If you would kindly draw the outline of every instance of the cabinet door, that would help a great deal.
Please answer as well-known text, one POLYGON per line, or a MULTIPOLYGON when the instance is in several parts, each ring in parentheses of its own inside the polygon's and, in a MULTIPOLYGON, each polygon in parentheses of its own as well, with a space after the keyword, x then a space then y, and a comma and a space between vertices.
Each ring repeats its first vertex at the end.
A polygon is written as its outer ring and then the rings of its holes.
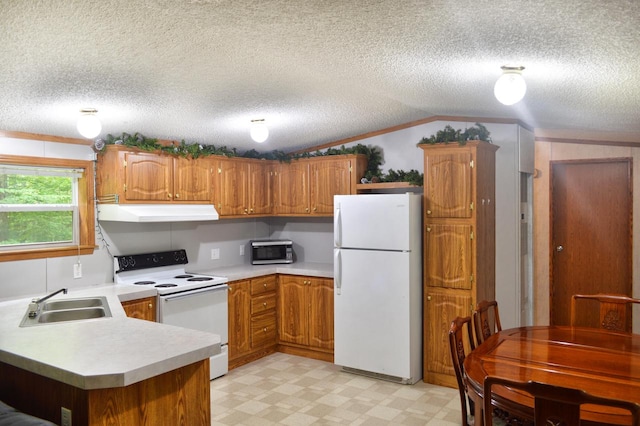
POLYGON ((311 209, 311 214, 333 214, 333 199, 336 194, 351 194, 350 179, 350 161, 344 159, 322 160, 312 160, 310 163, 310 187, 311 209))
POLYGON ((181 158, 174 158, 174 199, 176 202, 185 201, 200 201, 208 203, 212 201, 211 186, 211 176, 212 172, 211 167, 212 162, 208 159, 204 158, 191 159, 181 158))
POLYGON ((285 275, 281 275, 279 279, 278 320, 279 342, 300 344, 309 346, 308 317, 308 280, 303 277, 285 275))
POLYGON ((250 284, 250 280, 243 280, 229 283, 228 301, 229 331, 228 341, 229 359, 234 359, 250 351, 251 324, 251 307, 250 284))
POLYGON ((310 295, 309 300, 309 340, 310 346, 324 349, 333 350, 334 346, 334 299, 333 280, 328 279, 308 278, 310 295))
POLYGON ((424 282, 426 286, 434 287, 464 289, 472 289, 472 264, 472 225, 450 225, 426 223, 424 237, 424 282))
POLYGON ((151 321, 156 322, 156 297, 150 297, 148 298, 135 300, 124 302, 122 302, 122 306, 127 316, 128 317, 151 321))
POLYGON ((471 165, 472 155, 470 151, 437 154, 431 153, 425 157, 424 193, 425 203, 425 217, 450 218, 470 218, 472 214, 471 204, 472 200, 472 178, 471 165))
POLYGON ((271 214, 272 210, 272 175, 271 165, 267 163, 263 164, 254 163, 250 163, 248 173, 248 188, 247 192, 248 198, 249 214, 271 214))
POLYGON ((219 214, 223 216, 241 215, 248 214, 248 209, 246 203, 247 198, 248 164, 243 162, 230 160, 219 160, 217 173, 218 173, 217 179, 218 187, 215 191, 216 197, 215 202, 215 206, 219 214))
POLYGON ((308 214, 310 210, 309 205, 309 166, 308 161, 295 161, 288 164, 281 164, 278 168, 275 193, 277 197, 277 203, 275 207, 277 214, 308 214))
POLYGON ((163 156, 150 154, 126 153, 125 158, 125 196, 128 201, 160 201, 167 202, 173 200, 173 158, 168 156, 163 156))
POLYGON ((451 376, 450 384, 455 383, 454 374, 448 340, 448 333, 451 322, 458 316, 467 316, 471 315, 473 300, 469 292, 452 290, 440 291, 426 288, 424 296, 425 321, 424 328, 425 337, 424 342, 424 365, 425 379, 432 383, 439 381, 429 376, 433 374, 451 376))

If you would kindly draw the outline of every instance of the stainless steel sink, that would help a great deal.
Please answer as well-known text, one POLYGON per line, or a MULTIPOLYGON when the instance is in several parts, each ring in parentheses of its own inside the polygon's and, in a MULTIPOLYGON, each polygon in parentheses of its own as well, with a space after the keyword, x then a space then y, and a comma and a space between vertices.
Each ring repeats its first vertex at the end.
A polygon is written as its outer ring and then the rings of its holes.
POLYGON ((91 298, 65 299, 47 302, 41 307, 42 311, 50 311, 72 309, 82 308, 97 307, 101 307, 107 305, 106 298, 104 297, 93 297, 91 298))
POLYGON ((103 307, 93 307, 91 308, 86 308, 50 311, 46 311, 40 314, 37 318, 37 323, 50 323, 66 321, 71 321, 105 317, 107 315, 103 307))
POLYGON ((43 304, 35 316, 29 316, 29 309, 25 315, 19 327, 26 327, 40 325, 44 325, 61 322, 86 320, 91 319, 110 317, 112 316, 106 297, 105 296, 86 298, 64 299, 48 302, 43 304))

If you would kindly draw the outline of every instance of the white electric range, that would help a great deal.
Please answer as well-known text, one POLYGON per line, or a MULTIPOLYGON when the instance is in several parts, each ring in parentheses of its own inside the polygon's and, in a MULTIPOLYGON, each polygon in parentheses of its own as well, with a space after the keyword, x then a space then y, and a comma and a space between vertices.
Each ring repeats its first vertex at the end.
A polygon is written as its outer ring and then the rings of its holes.
POLYGON ((114 282, 119 285, 147 286, 155 288, 158 294, 157 322, 218 334, 221 340, 221 353, 211 357, 210 364, 211 379, 224 375, 228 370, 228 307, 227 303, 228 279, 224 277, 189 273, 184 270, 188 261, 185 249, 171 251, 119 256, 114 256, 114 282))

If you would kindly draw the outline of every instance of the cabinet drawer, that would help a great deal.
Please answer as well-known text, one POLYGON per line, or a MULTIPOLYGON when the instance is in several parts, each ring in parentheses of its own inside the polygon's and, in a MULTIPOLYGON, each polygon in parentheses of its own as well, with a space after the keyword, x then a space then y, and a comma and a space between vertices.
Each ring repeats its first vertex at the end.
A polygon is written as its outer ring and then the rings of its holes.
POLYGON ((251 308, 251 314, 254 315, 262 313, 266 311, 274 310, 276 305, 276 298, 275 293, 271 293, 273 294, 269 294, 262 296, 256 297, 252 299, 251 308))
POLYGON ((276 341, 276 317, 274 313, 257 316, 251 319, 251 344, 253 348, 265 345, 274 344, 276 341))
POLYGON ((269 277, 257 278, 251 280, 251 295, 253 296, 258 295, 269 292, 275 292, 276 288, 276 280, 274 276, 267 276, 269 277))

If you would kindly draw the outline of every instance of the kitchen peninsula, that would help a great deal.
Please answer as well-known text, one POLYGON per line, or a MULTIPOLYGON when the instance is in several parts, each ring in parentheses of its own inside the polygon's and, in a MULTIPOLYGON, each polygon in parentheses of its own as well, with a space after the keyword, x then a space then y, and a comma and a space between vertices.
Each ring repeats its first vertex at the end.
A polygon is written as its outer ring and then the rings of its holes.
POLYGON ((211 420, 209 377, 209 357, 220 352, 220 340, 217 335, 126 317, 120 302, 154 296, 154 290, 123 289, 112 285, 70 291, 64 298, 106 296, 113 317, 25 327, 18 327, 28 307, 29 298, 0 303, 0 375, 4 378, 0 384, 0 399, 22 411, 61 424, 61 406, 72 411, 72 425, 145 425, 168 424, 209 425, 211 420))

